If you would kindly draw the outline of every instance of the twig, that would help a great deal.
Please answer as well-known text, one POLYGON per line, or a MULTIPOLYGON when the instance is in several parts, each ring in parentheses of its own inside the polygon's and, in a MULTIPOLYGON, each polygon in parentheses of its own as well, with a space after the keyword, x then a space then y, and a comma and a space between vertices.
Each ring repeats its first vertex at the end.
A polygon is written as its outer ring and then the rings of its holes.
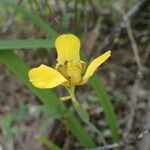
POLYGON ((28 3, 32 12, 34 13, 34 10, 32 2, 34 1, 28 0, 28 3))
POLYGON ((128 116, 128 120, 126 126, 125 132, 124 135, 123 134, 125 140, 128 140, 130 131, 131 131, 132 127, 135 114, 137 106, 137 92, 139 89, 140 83, 139 79, 136 79, 134 84, 133 87, 131 87, 129 95, 130 97, 130 111, 128 116))
POLYGON ((148 58, 150 55, 150 47, 149 45, 146 49, 146 51, 144 57, 144 62, 143 63, 145 64, 147 62, 148 58))
POLYGON ((36 7, 36 12, 38 12, 40 16, 44 16, 42 12, 42 10, 40 6, 40 2, 36 0, 33 1, 36 7))
MULTIPOLYGON (((98 47, 99 51, 103 51, 107 49, 113 44, 115 43, 116 39, 117 38, 118 38, 121 32, 125 27, 125 22, 123 19, 117 23, 114 27, 113 29, 112 27, 112 32, 105 38, 103 42, 102 42, 100 47, 98 47)), ((127 12, 126 15, 130 20, 140 11, 146 6, 148 5, 149 2, 150 4, 150 1, 148 0, 140 0, 136 5, 132 7, 132 9, 127 12)))
MULTIPOLYGON (((4 24, 2 30, 1 28, 1 33, 4 34, 6 33, 14 22, 16 13, 16 10, 14 13, 10 15, 6 23, 4 24)), ((23 0, 19 0, 17 4, 18 5, 20 5, 21 4, 23 0)))
POLYGON ((5 139, 0 138, 0 147, 1 149, 0 150, 14 150, 15 148, 15 144, 14 139, 11 139, 7 141, 3 140, 5 139))
MULTIPOLYGON (((148 135, 143 137, 141 141, 142 142, 140 142, 138 147, 140 147, 137 149, 142 150, 149 150, 150 148, 150 141, 149 143, 150 139, 150 134, 148 135)), ((147 111, 145 119, 146 120, 146 124, 148 124, 149 128, 148 126, 149 129, 145 131, 147 131, 150 130, 150 95, 149 93, 147 108, 147 111)), ((149 92, 150 93, 150 89, 149 92)))
MULTIPOLYGON (((126 142, 122 141, 118 143, 106 144, 108 145, 103 146, 99 146, 95 148, 79 149, 82 150, 106 150, 113 149, 119 147, 123 147, 129 144, 137 142, 137 140, 145 140, 143 139, 147 137, 145 136, 149 134, 149 131, 147 130, 145 130, 140 133, 134 138, 129 141, 124 141, 126 142)), ((142 149, 144 148, 142 147, 142 148, 138 150, 142 150, 141 149, 143 150, 150 150, 148 149, 142 149)), ((150 144, 149 141, 150 140, 146 141, 149 142, 146 144, 150 144)))
POLYGON ((142 71, 143 69, 139 55, 138 51, 139 52, 137 44, 135 40, 131 26, 130 20, 126 13, 125 12, 125 6, 126 2, 123 0, 120 1, 122 13, 124 19, 125 27, 127 31, 128 36, 131 43, 132 48, 135 58, 139 71, 140 72, 138 72, 140 76, 142 75, 142 71))
MULTIPOLYGON (((113 143, 113 144, 109 144, 101 147, 103 147, 89 148, 89 149, 84 149, 84 150, 109 150, 109 149, 113 149, 114 148, 120 147, 123 146, 124 144, 123 142, 120 142, 120 143, 113 143)), ((83 150, 83 149, 82 150, 83 150)))
POLYGON ((101 23, 102 18, 98 18, 97 23, 96 23, 94 28, 90 31, 88 33, 84 32, 84 35, 82 39, 83 49, 85 50, 89 50, 87 52, 87 56, 90 56, 92 53, 98 39, 100 33, 101 23), (89 44, 86 44, 87 43, 89 44))
POLYGON ((45 4, 47 7, 49 11, 50 15, 54 14, 53 13, 52 9, 51 8, 50 4, 48 0, 45 0, 45 4))

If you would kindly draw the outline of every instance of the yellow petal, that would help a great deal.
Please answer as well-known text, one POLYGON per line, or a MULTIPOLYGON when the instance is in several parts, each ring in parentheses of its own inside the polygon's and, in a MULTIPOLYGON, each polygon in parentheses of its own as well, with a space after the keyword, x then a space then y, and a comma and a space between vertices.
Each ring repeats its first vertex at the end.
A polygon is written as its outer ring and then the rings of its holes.
POLYGON ((106 52, 100 56, 96 58, 96 59, 91 62, 87 69, 85 74, 81 83, 82 84, 86 83, 88 80, 93 74, 98 67, 108 59, 111 55, 111 51, 108 51, 106 52))
POLYGON ((57 59, 59 64, 64 64, 65 61, 76 60, 80 60, 80 40, 75 35, 71 34, 61 34, 63 35, 58 36, 55 42, 56 49, 57 51, 58 59, 57 59))
POLYGON ((52 88, 57 86, 67 81, 59 72, 54 69, 42 64, 42 65, 39 66, 39 67, 31 69, 28 74, 29 78, 29 79, 34 86, 38 88, 52 88))

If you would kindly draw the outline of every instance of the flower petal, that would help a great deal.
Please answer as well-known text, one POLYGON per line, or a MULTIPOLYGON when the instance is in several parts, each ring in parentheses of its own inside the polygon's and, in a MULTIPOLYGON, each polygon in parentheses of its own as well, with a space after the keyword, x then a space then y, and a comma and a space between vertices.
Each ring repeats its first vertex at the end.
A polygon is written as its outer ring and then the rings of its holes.
POLYGON ((57 59, 59 64, 64 64, 65 61, 76 60, 80 60, 80 40, 75 35, 71 34, 61 34, 63 35, 58 36, 55 42, 56 49, 57 51, 58 59, 57 59))
POLYGON ((28 74, 30 80, 33 85, 38 88, 52 88, 57 86, 67 81, 59 72, 54 69, 42 64, 42 65, 39 66, 39 67, 31 69, 28 74))
POLYGON ((98 67, 108 59, 111 55, 111 51, 110 50, 106 52, 105 53, 98 57, 90 63, 90 64, 87 69, 82 81, 80 84, 80 85, 86 83, 88 80, 93 74, 98 67))

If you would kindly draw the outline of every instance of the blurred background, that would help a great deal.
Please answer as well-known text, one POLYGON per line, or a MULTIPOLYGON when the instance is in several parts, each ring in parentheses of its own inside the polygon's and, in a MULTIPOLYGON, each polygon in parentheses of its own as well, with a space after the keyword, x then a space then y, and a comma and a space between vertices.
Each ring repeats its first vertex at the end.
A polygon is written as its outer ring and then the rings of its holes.
MULTIPOLYGON (((114 142, 112 137, 113 123, 111 124, 112 113, 109 107, 105 106, 105 99, 112 103, 113 108, 116 115, 116 122, 113 120, 117 125, 121 143, 117 143, 122 150, 150 150, 150 91, 150 11, 150 0, 133 0, 129 1, 121 0, 12 0, 0 0, 0 150, 45 150, 50 149, 55 150, 55 148, 49 148, 43 139, 37 138, 37 135, 43 134, 48 138, 45 140, 51 140, 63 150, 75 150, 84 149, 87 147, 82 145, 67 127, 66 123, 62 122, 59 115, 54 116, 49 112, 49 108, 45 107, 31 91, 27 89, 25 85, 27 74, 24 74, 19 70, 24 69, 24 66, 20 67, 17 59, 12 60, 11 54, 5 54, 8 49, 12 51, 18 56, 27 64, 32 68, 38 66, 42 63, 51 66, 55 66, 56 62, 56 52, 54 46, 55 37, 62 33, 72 33, 76 35, 80 38, 82 45, 81 52, 86 58, 88 63, 107 50, 112 50, 112 57, 97 70, 97 76, 89 84, 77 87, 77 95, 83 107, 89 112, 91 121, 100 131, 107 144, 103 146, 101 138, 79 119, 77 120, 84 126, 85 130, 89 133, 96 145, 90 150, 101 150, 100 145, 105 149, 113 149, 114 142), (97 79, 101 81, 97 83, 97 79)), ((57 87, 54 92, 59 96, 67 95, 65 91, 62 87, 57 87)), ((69 100, 64 104, 72 111, 69 100)))

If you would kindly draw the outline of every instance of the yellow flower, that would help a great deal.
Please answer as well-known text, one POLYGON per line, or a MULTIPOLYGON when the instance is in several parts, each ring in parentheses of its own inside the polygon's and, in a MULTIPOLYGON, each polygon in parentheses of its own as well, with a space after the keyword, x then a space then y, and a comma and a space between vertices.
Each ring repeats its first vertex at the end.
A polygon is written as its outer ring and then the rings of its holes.
POLYGON ((31 69, 28 74, 29 75, 29 79, 34 86, 38 88, 51 88, 55 87, 59 85, 62 85, 66 87, 70 86, 81 85, 87 82, 88 80, 93 74, 98 67, 110 57, 111 53, 111 51, 106 52, 102 55, 93 60, 86 69, 86 64, 84 61, 80 60, 80 41, 75 35, 71 34, 62 34, 56 39, 55 44, 57 52, 57 62, 55 69, 54 69, 43 64, 36 68, 31 69))

